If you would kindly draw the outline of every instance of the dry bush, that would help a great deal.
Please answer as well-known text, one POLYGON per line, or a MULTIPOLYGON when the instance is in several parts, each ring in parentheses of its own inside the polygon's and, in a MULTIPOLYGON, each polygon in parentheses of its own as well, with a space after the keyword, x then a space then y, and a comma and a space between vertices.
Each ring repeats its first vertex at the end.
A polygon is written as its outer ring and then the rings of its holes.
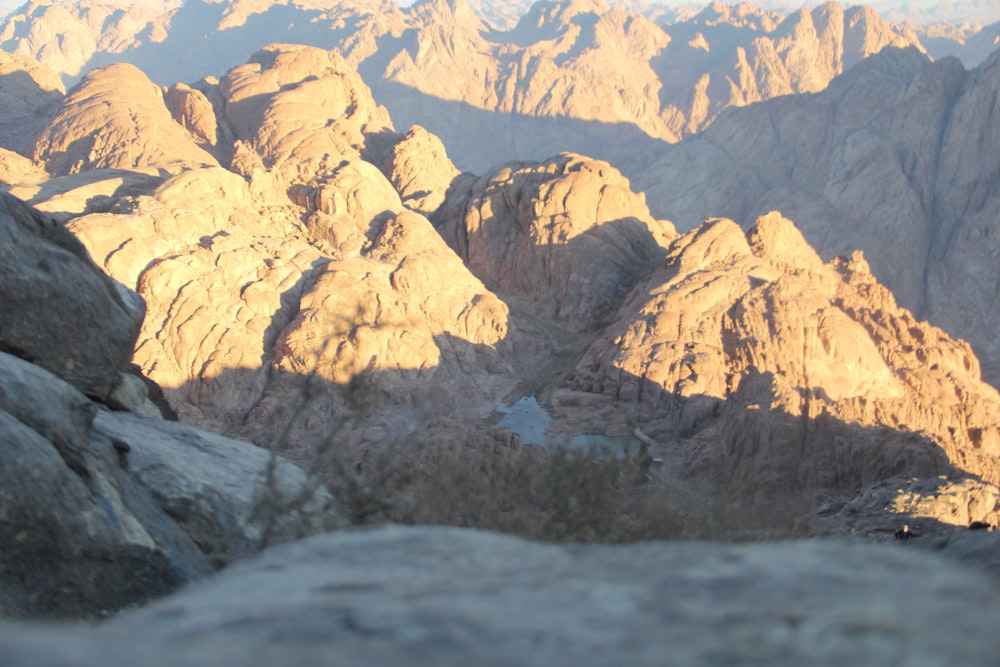
POLYGON ((556 449, 551 452, 532 446, 519 447, 491 442, 491 434, 477 433, 464 442, 409 443, 382 447, 361 470, 336 456, 328 456, 322 477, 340 501, 346 516, 354 523, 399 523, 415 525, 449 525, 491 530, 542 540, 585 542, 619 542, 680 536, 683 522, 671 506, 667 487, 648 471, 648 460, 610 456, 607 452, 556 449))

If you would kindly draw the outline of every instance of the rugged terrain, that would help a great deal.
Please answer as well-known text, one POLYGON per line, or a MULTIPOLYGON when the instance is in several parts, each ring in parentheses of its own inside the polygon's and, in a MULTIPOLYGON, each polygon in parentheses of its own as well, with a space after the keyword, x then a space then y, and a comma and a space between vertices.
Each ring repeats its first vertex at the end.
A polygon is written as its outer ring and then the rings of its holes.
POLYGON ((67 617, 90 615, 147 601, 211 572, 235 557, 253 553, 269 543, 313 533, 339 523, 329 493, 310 484, 304 472, 256 447, 164 420, 141 374, 129 361, 146 310, 141 297, 105 275, 90 259, 84 247, 57 221, 4 194, 0 196, 0 257, 3 263, 0 291, 0 500, 4 519, 0 526, 0 614, 7 617, 32 616, 67 617), (277 514, 264 508, 265 501, 278 507, 296 498, 292 511, 277 514))
POLYGON ((379 102, 386 105, 399 126, 423 125, 443 138, 459 167, 480 172, 508 159, 543 159, 561 151, 573 151, 620 163, 641 152, 648 137, 672 142, 706 128, 722 110, 786 94, 819 91, 835 76, 885 47, 921 44, 911 28, 889 23, 871 9, 830 4, 785 15, 745 4, 729 7, 719 2, 670 23, 655 12, 606 5, 602 0, 564 0, 536 4, 506 26, 484 22, 482 5, 460 0, 430 0, 402 9, 392 2, 340 2, 334 7, 306 0, 285 4, 266 2, 213 3, 202 1, 122 8, 87 2, 72 5, 37 3, 10 17, 0 29, 0 43, 5 51, 36 58, 72 82, 93 67, 121 60, 135 64, 160 85, 194 82, 242 63, 250 53, 270 42, 300 43, 339 50, 359 71, 379 102))
MULTIPOLYGON (((32 184, 30 170, 10 192, 59 217, 108 273, 139 293, 148 305, 133 359, 162 388, 174 411, 191 424, 261 444, 309 463, 335 443, 343 464, 361 470, 404 442, 417 451, 446 442, 517 444, 495 425, 497 405, 533 393, 551 410, 553 439, 629 445, 637 431, 660 460, 663 483, 692 499, 704 493, 745 505, 757 498, 768 511, 794 500, 799 521, 840 506, 874 483, 896 478, 979 480, 987 486, 957 486, 978 509, 944 523, 995 520, 990 488, 999 481, 998 395, 982 381, 970 346, 913 317, 876 281, 860 253, 824 264, 790 221, 773 212, 759 219, 748 237, 732 222, 716 219, 679 238, 672 224, 651 216, 644 197, 609 163, 566 152, 544 161, 501 164, 479 177, 456 169, 440 139, 419 126, 400 134, 348 59, 313 46, 271 45, 217 80, 157 90, 139 69, 123 64, 94 69, 52 107, 30 153, 54 178, 32 184)), ((902 53, 878 55, 811 100, 815 105, 843 90, 866 90, 850 81, 900 71, 899 63, 924 63, 922 55, 902 53)), ((801 213, 805 230, 817 227, 808 210, 801 213)))
MULTIPOLYGON (((970 72, 953 59, 932 64, 919 48, 874 50, 909 37, 865 9, 830 5, 784 17, 746 5, 710 7, 669 29, 598 2, 538 3, 511 29, 488 28, 466 3, 436 0, 404 10, 390 3, 318 7, 251 2, 189 4, 154 22, 148 6, 86 14, 93 35, 131 32, 130 42, 84 43, 76 54, 130 53, 163 59, 187 19, 243 45, 279 18, 292 35, 303 10, 340 49, 274 42, 205 77, 163 85, 129 62, 89 68, 67 92, 49 67, 22 54, 0 61, 0 180, 0 516, 0 616, 93 616, 145 602, 248 556, 219 577, 97 627, 48 629, 0 624, 0 663, 7 664, 312 664, 332 651, 358 662, 661 664, 664 654, 690 664, 992 663, 996 652, 996 534, 966 528, 1000 524, 1000 394, 982 379, 977 348, 991 378, 992 238, 997 54, 970 72), (448 76, 460 108, 553 122, 563 132, 603 122, 622 155, 639 145, 644 154, 617 163, 569 150, 461 170, 448 139, 398 116, 379 99, 420 107, 400 89, 436 85, 448 76), (864 538, 743 545, 675 542, 616 547, 542 545, 467 529, 396 527, 337 532, 251 555, 274 542, 383 519, 499 528, 552 539, 587 541, 660 537, 767 538, 809 535, 864 538), (521 399, 536 406, 548 426, 536 444, 525 443, 509 406, 521 399), (663 95, 667 87, 698 102, 673 113, 663 95), (712 83, 731 75, 734 61, 745 76, 722 97, 712 83)), ((47 39, 47 22, 82 5, 33 5, 36 22, 12 19, 5 40, 47 39)))
POLYGON ((995 297, 997 251, 991 230, 1000 212, 1000 200, 996 196, 1000 167, 997 157, 997 93, 1000 82, 1000 55, 996 54, 974 70, 966 71, 952 58, 934 64, 912 49, 887 52, 865 61, 815 96, 784 98, 727 114, 698 138, 661 151, 657 163, 637 177, 637 187, 647 192, 653 214, 670 218, 684 231, 712 216, 725 215, 745 224, 775 208, 797 221, 807 239, 826 259, 862 248, 874 272, 915 315, 971 342, 982 361, 985 379, 1000 383, 995 331, 999 322, 995 297))

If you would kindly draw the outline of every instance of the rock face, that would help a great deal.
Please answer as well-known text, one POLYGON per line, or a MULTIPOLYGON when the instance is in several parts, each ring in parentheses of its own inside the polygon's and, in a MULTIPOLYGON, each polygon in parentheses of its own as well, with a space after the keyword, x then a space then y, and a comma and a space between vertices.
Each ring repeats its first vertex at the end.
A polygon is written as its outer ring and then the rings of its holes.
MULTIPOLYGON (((419 160, 427 141, 395 135, 385 110, 377 106, 361 80, 338 55, 310 47, 273 45, 256 54, 248 65, 232 70, 219 83, 203 82, 194 89, 217 110, 214 151, 232 154, 231 166, 244 177, 216 167, 196 168, 110 199, 104 211, 76 217, 67 224, 109 273, 134 288, 147 300, 150 309, 136 347, 135 360, 162 388, 184 421, 305 455, 313 454, 329 431, 344 425, 352 379, 364 373, 382 400, 358 439, 367 444, 383 439, 385 429, 409 408, 426 414, 425 400, 433 392, 441 401, 460 394, 481 413, 513 378, 501 353, 512 345, 507 308, 467 270, 425 217, 406 208, 390 182, 366 157, 394 156, 400 174, 419 160), (312 403, 293 427, 285 428, 294 406, 312 403)), ((196 117, 178 106, 180 118, 196 117)))
POLYGON ((990 229, 998 215, 996 189, 1000 163, 987 147, 996 144, 996 96, 1000 78, 1000 56, 996 55, 968 74, 953 58, 932 64, 918 52, 894 50, 864 61, 817 96, 784 98, 728 114, 699 137, 666 151, 658 163, 636 178, 638 188, 647 191, 653 215, 668 217, 685 231, 709 216, 721 215, 748 222, 776 207, 800 223, 805 236, 824 258, 863 249, 876 276, 915 314, 971 342, 982 360, 985 379, 997 384, 1000 353, 994 334, 999 321, 991 290, 998 278, 990 229))
POLYGON ((857 7, 846 10, 834 3, 784 16, 760 10, 746 3, 731 9, 718 2, 688 20, 660 27, 643 17, 600 2, 570 1, 536 4, 507 32, 485 30, 465 1, 440 0, 412 12, 409 21, 413 34, 382 39, 378 53, 360 65, 371 87, 400 125, 421 124, 442 137, 460 168, 483 172, 496 163, 513 159, 542 159, 558 151, 571 150, 623 164, 636 160, 641 141, 649 137, 672 142, 706 128, 726 107, 745 105, 780 95, 820 90, 836 75, 886 46, 919 44, 916 34, 883 21, 872 9, 857 7), (469 134, 493 138, 487 147, 467 138, 469 134), (541 119, 566 119, 559 124, 541 119))
POLYGON ((395 143, 381 168, 407 208, 429 216, 435 213, 444 202, 449 189, 460 173, 448 156, 444 145, 440 138, 419 126, 413 126, 402 140, 395 143))
POLYGON ((995 485, 1000 479, 1000 438, 995 425, 1000 395, 981 381, 972 349, 897 307, 891 293, 875 281, 860 253, 824 264, 789 221, 774 213, 759 219, 746 236, 732 220, 711 220, 671 245, 666 264, 630 296, 618 319, 581 359, 566 394, 553 397, 566 418, 587 418, 606 427, 629 419, 662 444, 658 451, 687 478, 702 476, 748 503, 754 496, 809 490, 852 495, 865 485, 891 476, 926 477, 961 469, 995 485), (606 409, 594 400, 584 401, 573 391, 604 396, 606 409))
MULTIPOLYGON (((202 585, 92 629, 53 629, 0 626, 0 658, 11 667, 39 664, 115 667, 122 665, 307 665, 335 653, 344 664, 527 665, 662 665, 665 661, 707 666, 726 662, 753 665, 877 665, 901 663, 992 665, 1000 645, 993 630, 1000 619, 994 579, 907 544, 881 545, 814 541, 732 545, 691 542, 653 543, 617 547, 544 545, 469 530, 391 527, 377 530, 326 535, 276 549, 230 569, 202 585)), ((983 548, 996 547, 994 535, 980 535, 983 548)))
POLYGON ((128 367, 134 342, 145 313, 144 303, 137 295, 111 280, 94 266, 82 244, 52 219, 33 211, 13 197, 0 194, 0 251, 5 269, 0 292, 0 349, 13 353, 65 378, 80 390, 99 399, 106 399, 120 382, 120 376, 128 367), (78 292, 66 292, 67 284, 79 287, 78 292))
POLYGON ((483 178, 456 183, 437 219, 443 235, 459 253, 473 272, 498 290, 535 303, 538 313, 578 330, 593 328, 611 316, 621 298, 640 277, 662 258, 664 246, 675 236, 671 223, 654 221, 647 211, 643 195, 632 192, 626 179, 607 163, 571 154, 563 154, 539 164, 516 163, 500 166, 483 178))
POLYGON ((0 52, 0 81, 2 85, 0 98, 0 146, 23 155, 29 155, 35 138, 65 92, 62 82, 55 72, 29 57, 0 52))
POLYGON ((60 111, 39 138, 34 147, 34 158, 46 164, 47 169, 57 176, 98 168, 130 168, 156 166, 175 172, 187 164, 217 164, 213 156, 197 146, 192 136, 173 120, 164 103, 162 92, 137 68, 124 63, 92 70, 63 100, 60 111))
POLYGON ((336 519, 324 490, 312 488, 303 471, 251 446, 153 418, 108 410, 108 405, 156 413, 138 379, 130 375, 129 361, 144 310, 141 298, 98 271, 79 242, 57 223, 5 194, 0 196, 0 224, 4 253, 0 289, 0 503, 0 610, 5 615, 86 615, 145 601, 205 574, 232 556, 254 551, 267 543, 315 532, 336 519), (265 509, 290 504, 295 511, 279 518, 265 509))
POLYGON ((78 75, 97 52, 120 53, 143 41, 162 42, 165 14, 177 3, 149 0, 116 7, 114 3, 89 2, 79 5, 60 2, 30 2, 7 18, 0 33, 3 50, 13 53, 37 57, 46 65, 61 74, 78 75))
POLYGON ((311 47, 275 44, 256 53, 248 64, 232 69, 220 82, 219 89, 225 100, 225 117, 235 136, 255 150, 266 167, 286 182, 306 183, 313 179, 321 179, 337 169, 344 158, 357 155, 366 148, 367 135, 393 131, 386 109, 376 105, 367 87, 342 58, 335 53, 311 47))

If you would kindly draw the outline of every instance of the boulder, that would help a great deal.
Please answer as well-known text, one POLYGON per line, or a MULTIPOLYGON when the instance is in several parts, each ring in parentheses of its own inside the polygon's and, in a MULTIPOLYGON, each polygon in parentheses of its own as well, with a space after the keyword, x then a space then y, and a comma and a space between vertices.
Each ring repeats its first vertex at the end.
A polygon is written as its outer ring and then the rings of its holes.
POLYGON ((127 473, 127 448, 93 432, 92 424, 98 408, 77 390, 40 367, 0 352, 0 507, 3 513, 0 567, 0 609, 6 615, 42 615, 69 616, 88 615, 146 601, 210 572, 213 566, 192 539, 165 514, 144 486, 127 473))
POLYGON ((65 379, 85 393, 98 398, 106 398, 118 384, 120 374, 127 369, 145 312, 145 305, 139 296, 103 274, 91 260, 84 246, 55 220, 30 208, 10 195, 0 193, 0 249, 4 270, 0 278, 0 348, 37 364, 65 379))
MULTIPOLYGON (((977 570, 904 544, 879 545, 819 540, 754 544, 675 542, 612 546, 539 544, 493 534, 460 529, 387 527, 375 530, 340 532, 278 547, 173 596, 91 628, 46 628, 0 625, 0 658, 7 667, 38 665, 94 667, 191 665, 307 666, 335 655, 339 664, 414 665, 659 665, 671 663, 708 667, 719 663, 768 666, 924 664, 993 665, 1000 643, 994 630, 1000 619, 995 580, 977 570)), ((962 556, 973 562, 978 555, 964 548, 962 556)))
POLYGON ((328 493, 296 466, 254 446, 199 431, 180 424, 102 408, 47 370, 0 352, 0 516, 0 614, 7 616, 82 616, 145 602, 207 574, 235 557, 256 551, 264 546, 337 526, 338 519, 328 493))

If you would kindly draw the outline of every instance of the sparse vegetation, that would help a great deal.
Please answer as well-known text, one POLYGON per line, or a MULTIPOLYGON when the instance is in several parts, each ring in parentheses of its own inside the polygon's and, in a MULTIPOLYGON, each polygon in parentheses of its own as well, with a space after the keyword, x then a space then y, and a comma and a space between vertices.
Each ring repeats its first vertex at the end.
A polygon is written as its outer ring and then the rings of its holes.
MULTIPOLYGON (((522 445, 515 439, 504 440, 492 426, 473 424, 462 438, 388 442, 359 453, 346 444, 350 432, 372 411, 377 395, 368 390, 370 379, 363 372, 341 390, 346 407, 336 428, 317 443, 311 466, 313 475, 335 496, 338 511, 351 526, 390 523, 458 526, 498 531, 541 540, 592 542, 620 542, 680 536, 685 530, 680 514, 672 507, 669 488, 653 467, 646 452, 618 457, 604 451, 522 445)), ((303 382, 298 404, 290 410, 281 437, 287 435, 308 404, 320 396, 316 381, 303 382)), ((265 491, 260 495, 267 517, 291 510, 288 506, 271 507, 275 495, 265 491)), ((281 451, 280 437, 273 449, 281 451)))
POLYGON ((323 472, 324 481, 335 491, 352 523, 394 523, 448 525, 494 530, 542 540, 594 542, 618 542, 677 536, 682 528, 679 519, 671 510, 667 488, 642 470, 641 460, 600 456, 595 452, 560 448, 550 453, 539 447, 467 442, 426 444, 409 448, 397 445, 385 449, 360 471, 331 455, 323 472))

